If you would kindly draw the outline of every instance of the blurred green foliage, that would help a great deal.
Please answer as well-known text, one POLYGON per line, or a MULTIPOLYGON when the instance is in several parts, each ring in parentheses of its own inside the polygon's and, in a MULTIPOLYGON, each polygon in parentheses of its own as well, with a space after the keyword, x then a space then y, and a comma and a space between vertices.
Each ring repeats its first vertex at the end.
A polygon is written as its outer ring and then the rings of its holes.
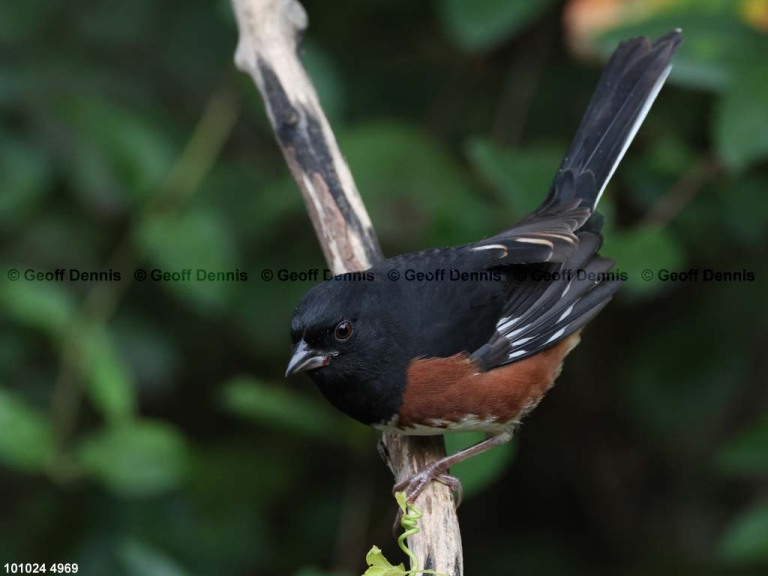
MULTIPOLYGON (((0 562, 78 562, 81 574, 168 576, 217 574, 322 576, 362 574, 365 552, 375 543, 399 564, 389 529, 394 513, 388 472, 375 456, 375 434, 336 413, 306 381, 283 381, 292 308, 311 282, 263 281, 262 270, 324 268, 322 255, 252 84, 231 65, 237 31, 227 2, 133 0, 128 3, 31 1, 0 4, 0 256, 0 562), (245 271, 247 282, 133 280, 135 269, 245 271), (119 283, 12 279, 9 271, 72 269, 120 273, 119 283)), ((629 278, 623 291, 589 328, 551 395, 527 421, 515 443, 457 467, 468 498, 461 510, 467 573, 572 574, 763 574, 768 567, 768 389, 766 382, 768 235, 768 39, 764 0, 649 0, 630 16, 618 9, 605 19, 606 2, 459 0, 321 3, 311 0, 304 56, 387 254, 488 237, 522 216, 541 200, 598 79, 601 60, 625 37, 684 28, 685 38, 671 77, 605 196, 606 242, 603 250, 629 278), (752 273, 752 281, 704 281, 703 271, 752 273), (699 279, 663 280, 661 272, 697 270, 699 279), (589 33, 580 32, 568 15, 578 8, 589 33)), ((449 438, 454 451, 478 439, 474 435, 449 438)))

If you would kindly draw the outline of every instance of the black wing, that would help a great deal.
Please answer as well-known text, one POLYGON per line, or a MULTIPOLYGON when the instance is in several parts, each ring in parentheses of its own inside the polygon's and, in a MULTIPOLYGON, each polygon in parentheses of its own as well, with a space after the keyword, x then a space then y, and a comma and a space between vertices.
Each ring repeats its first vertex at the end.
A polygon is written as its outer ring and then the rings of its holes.
POLYGON ((601 243, 599 236, 589 232, 581 232, 578 236, 578 247, 567 260, 563 263, 515 271, 518 283, 513 295, 506 304, 489 341, 474 352, 472 356, 485 370, 524 359, 556 344, 579 330, 594 317, 610 300, 622 283, 620 275, 610 273, 615 261, 595 255, 601 243))

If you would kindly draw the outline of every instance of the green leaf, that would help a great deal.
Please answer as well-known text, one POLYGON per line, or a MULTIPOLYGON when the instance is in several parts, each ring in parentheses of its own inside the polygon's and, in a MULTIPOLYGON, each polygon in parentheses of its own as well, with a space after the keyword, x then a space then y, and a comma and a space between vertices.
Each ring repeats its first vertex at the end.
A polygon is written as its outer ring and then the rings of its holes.
POLYGON ((740 172, 756 162, 768 157, 768 89, 768 75, 765 74, 764 63, 762 62, 737 73, 728 90, 722 97, 718 105, 714 127, 714 137, 718 150, 726 165, 734 172, 740 172))
POLYGON ((85 439, 78 451, 78 457, 83 469, 116 494, 128 497, 144 497, 163 493, 178 487, 184 478, 188 468, 189 454, 184 437, 174 428, 164 423, 145 421, 139 421, 122 424, 102 430, 85 439))
POLYGON ((315 400, 306 395, 293 392, 284 385, 271 385, 242 375, 223 385, 220 394, 221 402, 226 409, 257 422, 281 430, 285 430, 317 440, 322 439, 336 444, 348 438, 351 426, 360 427, 348 423, 341 414, 334 413, 327 403, 319 399, 315 400))
MULTIPOLYGON (((70 338, 74 338, 81 352, 79 356, 81 373, 87 377, 89 395, 95 406, 109 419, 121 419, 132 415, 135 405, 134 388, 131 376, 118 356, 109 334, 102 328, 92 329, 81 325, 74 328, 70 338)), ((19 323, 43 330, 59 343, 66 329, 70 328, 74 313, 74 302, 60 283, 21 280, 0 284, 0 302, 19 323)), ((25 270, 21 269, 22 279, 25 270)))
POLYGON ((768 416, 764 416, 758 422, 754 423, 728 442, 720 449, 717 460, 718 466, 727 473, 741 475, 768 475, 768 416))
POLYGON ((678 241, 667 229, 654 226, 646 226, 628 231, 614 230, 605 235, 605 242, 601 250, 601 255, 614 259, 616 263, 615 273, 625 273, 628 278, 623 290, 635 295, 649 295, 655 293, 670 283, 667 279, 670 272, 680 272, 684 263, 684 253, 678 241))
POLYGON ((122 542, 118 550, 118 555, 127 576, 186 576, 190 573, 185 570, 175 561, 162 551, 142 542, 134 540, 127 540, 122 542))
POLYGON ((369 567, 362 576, 406 576, 407 574, 403 564, 396 566, 392 565, 384 556, 382 552, 375 544, 369 551, 366 556, 366 562, 369 567))
POLYGON ((110 334, 102 328, 89 333, 91 341, 85 353, 85 363, 84 370, 88 375, 87 383, 89 396, 94 405, 109 421, 113 422, 126 419, 132 416, 135 410, 135 387, 130 373, 124 365, 118 354, 110 334))
MULTIPOLYGON (((52 282, 38 281, 28 281, 23 279, 27 268, 17 267, 22 278, 14 282, 6 281, 4 277, 0 285, 0 300, 5 314, 25 326, 41 330, 53 337, 59 337, 73 317, 75 306, 74 301, 63 285, 52 282)), ((8 268, 2 274, 8 274, 8 268)))
POLYGON ((517 217, 522 218, 540 205, 548 190, 564 153, 565 148, 555 147, 533 147, 517 150, 501 147, 491 141, 480 138, 471 138, 466 147, 466 154, 473 166, 483 178, 502 193, 504 197, 513 207, 517 217))
POLYGON ((158 282, 166 289, 178 295, 202 312, 222 309, 228 302, 235 281, 208 279, 207 273, 239 273, 237 251, 232 232, 215 211, 196 209, 179 214, 154 214, 139 224, 137 233, 139 241, 151 260, 153 266, 144 282, 158 282), (170 275, 155 280, 153 273, 170 275))
POLYGON ((441 0, 439 6, 444 27, 453 40, 466 51, 473 52, 489 49, 512 37, 539 16, 548 8, 555 4, 555 0, 532 0, 520 1, 498 0, 441 0))
MULTIPOLYGON (((451 468, 451 474, 461 480, 464 498, 468 498, 480 492, 492 484, 502 476, 512 460, 515 452, 515 444, 513 440, 460 463, 451 468)), ((484 434, 479 432, 445 434, 447 452, 451 454, 480 442, 485 438, 484 434)))
POLYGON ((763 503, 752 507, 736 517, 726 529, 719 544, 719 555, 725 560, 739 564, 768 564, 768 503, 763 503))
POLYGON ((394 496, 397 503, 402 512, 405 513, 407 506, 407 494, 403 491, 397 491, 394 496))
POLYGON ((174 148, 162 128, 149 122, 146 115, 141 117, 136 112, 96 98, 73 98, 61 105, 61 115, 76 132, 76 152, 73 156, 71 166, 75 192, 83 197, 84 202, 96 203, 110 207, 115 203, 142 200, 158 187, 166 176, 175 156, 174 148))
POLYGON ((8 390, 0 389, 0 455, 0 463, 16 470, 27 472, 43 472, 51 461, 54 453, 54 444, 49 422, 44 414, 29 405, 20 397, 8 390))

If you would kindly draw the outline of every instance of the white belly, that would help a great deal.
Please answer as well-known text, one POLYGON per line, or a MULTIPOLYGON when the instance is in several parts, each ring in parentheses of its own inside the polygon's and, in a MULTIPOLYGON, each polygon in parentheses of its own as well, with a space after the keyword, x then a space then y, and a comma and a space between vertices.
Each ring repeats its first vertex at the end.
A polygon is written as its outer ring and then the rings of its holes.
POLYGON ((371 425, 377 430, 388 433, 419 436, 440 435, 452 432, 466 432, 479 431, 492 435, 496 435, 511 430, 517 422, 498 422, 496 417, 481 418, 477 415, 471 414, 463 417, 458 421, 452 421, 437 419, 430 420, 425 424, 412 424, 406 428, 398 427, 398 417, 396 416, 387 423, 371 425))

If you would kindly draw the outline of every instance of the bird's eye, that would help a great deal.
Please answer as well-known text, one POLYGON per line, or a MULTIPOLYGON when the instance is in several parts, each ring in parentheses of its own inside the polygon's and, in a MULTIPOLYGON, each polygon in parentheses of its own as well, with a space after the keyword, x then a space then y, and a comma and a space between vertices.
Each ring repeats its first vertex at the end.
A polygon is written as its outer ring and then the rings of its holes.
POLYGON ((340 341, 344 341, 348 339, 352 334, 352 324, 347 320, 342 321, 336 326, 334 334, 335 338, 340 341))

